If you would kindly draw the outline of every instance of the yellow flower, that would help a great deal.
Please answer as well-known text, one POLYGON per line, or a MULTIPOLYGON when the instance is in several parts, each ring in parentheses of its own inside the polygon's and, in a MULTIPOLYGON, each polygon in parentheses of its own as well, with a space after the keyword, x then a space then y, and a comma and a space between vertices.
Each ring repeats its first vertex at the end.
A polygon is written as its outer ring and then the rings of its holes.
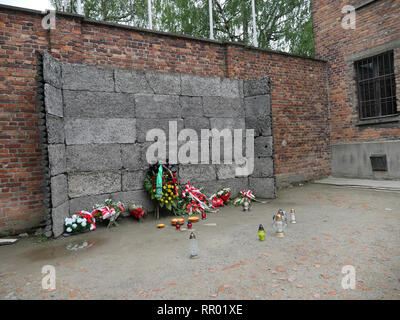
POLYGON ((168 200, 171 200, 173 198, 169 197, 168 200))
POLYGON ((163 202, 165 200, 161 198, 160 201, 161 202, 163 202))
POLYGON ((153 189, 154 194, 156 191, 156 189, 153 189))
POLYGON ((163 186, 163 189, 166 189, 166 186, 163 186))
POLYGON ((165 203, 168 203, 168 200, 165 200, 165 203))

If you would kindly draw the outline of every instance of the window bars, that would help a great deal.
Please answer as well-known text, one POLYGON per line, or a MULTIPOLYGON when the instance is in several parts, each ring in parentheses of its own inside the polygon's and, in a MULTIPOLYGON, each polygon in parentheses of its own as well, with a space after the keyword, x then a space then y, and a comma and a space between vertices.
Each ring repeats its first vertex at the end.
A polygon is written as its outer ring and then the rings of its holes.
POLYGON ((355 62, 356 80, 357 81, 358 97, 359 115, 361 120, 366 119, 376 118, 396 115, 397 113, 396 93, 394 67, 393 51, 389 51, 375 56, 360 60, 355 62))

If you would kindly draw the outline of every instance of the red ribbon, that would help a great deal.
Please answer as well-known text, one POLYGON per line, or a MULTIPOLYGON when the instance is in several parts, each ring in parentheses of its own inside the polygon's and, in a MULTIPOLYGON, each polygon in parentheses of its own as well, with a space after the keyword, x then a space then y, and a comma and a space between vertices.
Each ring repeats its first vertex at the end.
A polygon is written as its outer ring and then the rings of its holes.
POLYGON ((241 190, 241 194, 245 197, 249 198, 250 199, 254 199, 255 197, 252 191, 253 190, 249 190, 246 192, 243 191, 245 190, 241 190))

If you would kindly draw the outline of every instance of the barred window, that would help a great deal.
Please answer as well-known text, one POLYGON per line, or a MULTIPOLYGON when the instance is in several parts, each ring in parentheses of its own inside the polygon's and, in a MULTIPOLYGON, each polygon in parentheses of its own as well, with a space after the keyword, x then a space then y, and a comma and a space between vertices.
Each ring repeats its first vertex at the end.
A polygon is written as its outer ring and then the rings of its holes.
POLYGON ((397 115, 396 90, 395 83, 394 64, 393 51, 389 51, 384 53, 355 62, 356 77, 358 93, 358 102, 360 119, 368 119, 397 115))

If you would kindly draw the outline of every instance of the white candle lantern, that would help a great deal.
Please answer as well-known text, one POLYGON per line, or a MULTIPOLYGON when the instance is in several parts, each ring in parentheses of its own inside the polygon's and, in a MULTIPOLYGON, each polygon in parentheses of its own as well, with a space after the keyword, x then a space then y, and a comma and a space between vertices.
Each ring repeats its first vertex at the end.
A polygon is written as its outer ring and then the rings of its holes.
POLYGON ((292 208, 290 211, 290 223, 294 224, 297 223, 296 220, 295 213, 295 209, 292 208))

